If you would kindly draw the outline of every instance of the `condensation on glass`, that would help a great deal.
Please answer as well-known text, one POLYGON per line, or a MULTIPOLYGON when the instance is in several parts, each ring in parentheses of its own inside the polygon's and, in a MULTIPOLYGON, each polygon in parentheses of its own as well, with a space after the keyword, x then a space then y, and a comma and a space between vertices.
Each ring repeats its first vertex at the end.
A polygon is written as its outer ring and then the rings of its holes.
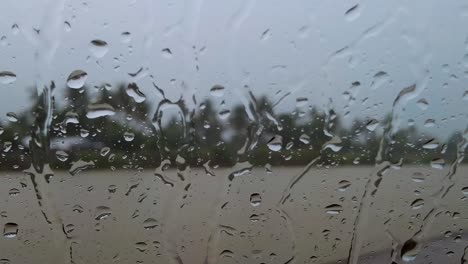
POLYGON ((250 0, 228 1, 153 1, 149 0, 85 1, 7 1, 0 10, 0 232, 0 263, 197 263, 204 264, 227 263, 468 263, 468 166, 465 158, 468 139, 468 3, 462 0, 442 1, 270 1, 250 0))

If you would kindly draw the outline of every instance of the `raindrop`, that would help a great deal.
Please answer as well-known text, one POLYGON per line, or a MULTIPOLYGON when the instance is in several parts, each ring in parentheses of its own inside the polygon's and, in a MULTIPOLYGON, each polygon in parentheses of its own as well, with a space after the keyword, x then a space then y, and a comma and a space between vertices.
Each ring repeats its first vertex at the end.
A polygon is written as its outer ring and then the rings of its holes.
POLYGON ((4 141, 3 148, 3 152, 5 152, 5 153, 11 150, 12 146, 13 146, 12 142, 8 141, 6 141, 5 143, 4 141))
POLYGON ((221 85, 216 84, 216 85, 213 86, 210 90, 210 94, 215 97, 220 97, 224 96, 224 93, 225 87, 221 85))
POLYGON ((83 128, 81 128, 80 131, 80 136, 84 138, 85 138, 89 135, 89 131, 83 128))
POLYGON ((129 43, 131 40, 131 33, 127 31, 128 32, 122 32, 121 35, 121 42, 124 43, 129 43))
POLYGON ((6 115, 8 120, 11 122, 18 122, 18 118, 16 114, 12 112, 8 112, 6 115))
POLYGON ((468 91, 465 91, 462 96, 463 100, 467 101, 468 99, 468 91))
POLYGON ((108 188, 108 192, 111 193, 115 193, 117 189, 117 186, 115 185, 109 185, 108 188))
POLYGON ((434 127, 435 125, 435 120, 433 119, 427 119, 424 124, 424 126, 428 128, 430 127, 434 127))
POLYGON ((124 136, 125 141, 130 142, 134 140, 135 136, 136 135, 132 132, 126 132, 125 131, 124 136))
POLYGON ((170 49, 169 48, 165 48, 161 50, 162 56, 167 59, 173 58, 172 57, 172 53, 170 49))
POLYGON ((463 189, 461 190, 464 196, 467 197, 468 197, 468 187, 463 187, 465 188, 461 188, 463 189))
POLYGON ((430 162, 432 168, 439 169, 443 169, 445 165, 445 160, 441 158, 436 158, 432 160, 431 163, 430 162))
POLYGON ((310 144, 310 137, 307 135, 306 134, 302 134, 299 138, 300 141, 305 144, 310 144))
POLYGON ((9 195, 12 196, 17 196, 20 192, 17 188, 13 188, 9 190, 9 195))
POLYGON ((345 13, 345 17, 347 21, 352 21, 356 19, 360 16, 360 11, 359 4, 355 4, 355 5, 348 9, 345 13))
POLYGON ((224 120, 228 118, 230 116, 231 112, 230 110, 226 109, 222 110, 221 110, 218 114, 220 118, 224 120))
POLYGON ((16 23, 12 25, 11 30, 12 28, 12 32, 15 36, 16 35, 19 33, 19 28, 18 23, 17 25, 16 23))
POLYGON ((88 105, 88 110, 86 114, 86 117, 90 119, 93 119, 106 116, 111 116, 115 114, 115 111, 113 107, 108 104, 104 103, 102 104, 100 104, 88 105))
POLYGON ((56 156, 56 157, 58 160, 63 162, 67 160, 69 156, 68 155, 65 151, 59 150, 58 151, 57 150, 55 154, 56 156))
POLYGON ((146 97, 144 93, 142 93, 136 84, 137 83, 131 83, 127 85, 126 91, 127 95, 131 97, 136 101, 134 102, 140 103, 146 100, 146 97))
POLYGON ((419 252, 419 247, 420 247, 418 243, 412 239, 409 239, 409 240, 405 242, 401 250, 401 256, 402 260, 406 262, 410 262, 416 259, 417 255, 419 252))
POLYGON ((249 217, 250 221, 254 222, 258 222, 260 219, 259 215, 255 214, 253 214, 249 217))
POLYGON ((338 184, 339 188, 338 186, 338 190, 344 192, 342 191, 346 191, 351 185, 351 181, 350 183, 348 180, 341 180, 338 184))
POLYGON ((148 248, 147 243, 143 242, 139 242, 135 243, 135 246, 138 251, 143 252, 148 248))
POLYGON ((64 22, 64 27, 65 31, 70 32, 71 30, 71 24, 67 21, 64 22))
POLYGON ((389 75, 385 72, 384 71, 380 71, 373 76, 373 80, 371 84, 371 89, 374 90, 380 87, 389 79, 389 75))
POLYGON ((426 99, 423 98, 417 101, 417 106, 422 110, 427 110, 429 105, 429 104, 426 99))
POLYGON ((307 105, 308 101, 308 98, 304 97, 298 97, 300 98, 296 98, 296 106, 298 107, 302 107, 306 105, 307 105))
POLYGON ((262 201, 261 195, 258 193, 255 193, 251 194, 250 198, 250 202, 252 206, 256 207, 260 205, 262 201))
POLYGON ((270 150, 276 152, 281 150, 282 148, 282 144, 283 140, 282 136, 278 135, 274 135, 268 142, 267 145, 270 150))
POLYGON ((413 172, 412 180, 417 183, 423 182, 425 179, 424 175, 423 174, 419 172, 415 172, 414 174, 413 172))
POLYGON ((424 205, 424 200, 422 199, 417 199, 415 200, 411 203, 411 205, 412 209, 416 210, 422 208, 424 205))
POLYGON ((69 76, 67 79, 67 86, 70 88, 75 89, 79 89, 83 87, 85 83, 88 76, 87 73, 81 70, 74 70, 69 76))
POLYGON ((15 82, 17 78, 16 74, 12 72, 8 71, 0 71, 0 82, 3 84, 10 84, 15 82))
POLYGON ((439 142, 435 139, 432 139, 428 140, 425 144, 424 142, 423 148, 426 149, 434 149, 438 147, 439 146, 439 142))
POLYGON ((69 234, 70 233, 74 231, 75 230, 75 226, 72 224, 68 224, 64 226, 64 229, 65 233, 69 234))
POLYGON ((150 218, 146 219, 143 223, 143 225, 144 229, 149 230, 156 228, 158 226, 157 222, 158 221, 152 218, 150 218))
POLYGON ((105 56, 109 49, 108 44, 106 41, 95 39, 90 42, 90 50, 93 55, 97 58, 101 58, 105 56))
POLYGON ((17 236, 18 230, 18 225, 15 223, 13 223, 9 222, 11 223, 6 223, 4 226, 4 237, 9 238, 13 238, 17 236))
POLYGON ((108 147, 103 147, 100 151, 100 155, 104 157, 105 156, 109 153, 111 149, 108 147))
POLYGON ((342 206, 338 204, 332 204, 330 205, 325 207, 325 212, 328 214, 334 215, 339 214, 343 211, 342 206))
POLYGON ((109 207, 105 206, 98 206, 96 209, 95 219, 98 220, 102 220, 110 216, 111 215, 111 211, 109 207))
POLYGON ((366 129, 372 132, 372 131, 376 131, 374 130, 378 127, 379 123, 377 120, 373 119, 369 121, 368 121, 366 125, 366 129))
POLYGON ((334 136, 332 139, 324 144, 323 149, 330 149, 334 152, 339 152, 342 148, 343 147, 338 144, 341 144, 342 141, 341 140, 338 136, 334 136))

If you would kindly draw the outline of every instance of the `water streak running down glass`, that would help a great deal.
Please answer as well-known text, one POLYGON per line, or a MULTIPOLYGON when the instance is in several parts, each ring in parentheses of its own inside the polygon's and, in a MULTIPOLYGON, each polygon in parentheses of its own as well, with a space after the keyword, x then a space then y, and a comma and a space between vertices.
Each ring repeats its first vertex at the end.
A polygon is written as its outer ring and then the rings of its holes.
POLYGON ((281 264, 324 263, 370 264, 375 263, 468 263, 468 167, 466 155, 468 138, 468 3, 462 0, 370 1, 299 1, 259 0, 219 1, 209 0, 21 1, 6 0, 0 12, 0 224, 0 263, 166 263, 170 264, 265 263, 281 264))

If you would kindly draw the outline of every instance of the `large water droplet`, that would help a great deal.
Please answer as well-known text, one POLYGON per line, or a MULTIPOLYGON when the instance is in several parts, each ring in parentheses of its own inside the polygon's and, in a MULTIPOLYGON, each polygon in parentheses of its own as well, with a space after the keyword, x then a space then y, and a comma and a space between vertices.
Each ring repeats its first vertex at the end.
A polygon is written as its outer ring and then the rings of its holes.
POLYGON ((424 200, 422 199, 417 199, 415 200, 411 203, 411 205, 412 209, 416 210, 422 208, 424 205, 424 200))
POLYGON ((86 117, 90 119, 93 119, 106 116, 111 116, 115 114, 115 111, 113 107, 105 103, 101 104, 88 105, 88 110, 86 114, 86 117))
POLYGON ((368 121, 366 125, 366 129, 372 132, 372 131, 376 131, 374 130, 378 127, 379 123, 377 120, 373 119, 369 121, 368 121))
POLYGON ((424 142, 423 148, 426 149, 434 149, 438 147, 439 146, 439 142, 435 139, 432 139, 428 140, 425 144, 424 142))
POLYGON ((345 13, 345 19, 348 21, 353 21, 359 17, 360 15, 360 11, 359 4, 355 4, 355 5, 348 9, 345 13))
POLYGON ((276 152, 281 150, 282 148, 282 144, 283 140, 282 136, 278 135, 274 135, 268 142, 267 145, 270 150, 276 152))
POLYGON ((0 82, 3 84, 10 84, 16 81, 17 77, 15 73, 8 71, 0 71, 0 82))
POLYGON ((63 162, 67 160, 69 156, 65 151, 59 150, 57 151, 55 152, 57 153, 55 153, 58 160, 63 162))
POLYGON ((378 71, 373 77, 373 80, 371 84, 371 89, 374 90, 380 87, 386 82, 389 80, 389 76, 386 72, 382 71, 378 71))
POLYGON ((83 87, 86 81, 88 75, 87 74, 87 73, 81 70, 76 70, 72 72, 67 79, 67 86, 70 88, 75 89, 79 89, 83 87))
POLYGON ((134 140, 135 136, 136 135, 132 132, 126 132, 125 131, 124 136, 125 141, 130 142, 134 140))
POLYGON ((6 223, 4 226, 4 232, 3 230, 4 237, 9 238, 13 238, 17 236, 18 230, 18 225, 15 223, 13 223, 9 222, 11 223, 6 223))
POLYGON ((146 219, 143 223, 143 225, 144 229, 149 230, 156 228, 158 225, 157 220, 153 219, 154 218, 150 218, 146 219))
POLYGON ((105 56, 105 55, 108 51, 109 50, 108 43, 105 41, 97 39, 90 41, 90 50, 93 55, 97 58, 101 58, 105 56))
POLYGON ((219 112, 218 114, 220 118, 224 120, 228 118, 230 116, 231 112, 231 111, 227 109, 224 109, 220 111, 219 112))
POLYGON ((16 114, 12 112, 8 112, 6 115, 8 120, 11 122, 18 122, 18 118, 16 114))
POLYGON ((342 206, 338 204, 332 204, 325 207, 325 212, 328 214, 337 215, 335 214, 340 214, 343 210, 342 206))
POLYGON ((168 48, 163 48, 161 52, 163 57, 167 59, 173 58, 172 57, 172 51, 168 48))
POLYGON ((436 158, 431 161, 431 167, 437 169, 443 169, 445 165, 445 160, 441 158, 436 158))
POLYGON ((262 200, 261 195, 258 193, 255 193, 251 194, 250 198, 250 202, 252 206, 256 207, 260 205, 262 200))
POLYGON ((345 191, 351 186, 351 182, 347 180, 341 180, 338 184, 339 187, 338 188, 339 191, 345 191))
POLYGON ((416 259, 417 255, 419 252, 419 247, 420 247, 418 243, 412 239, 408 239, 404 244, 401 250, 401 256, 402 260, 406 262, 410 262, 416 259))
POLYGON ((111 209, 109 207, 105 206, 99 206, 96 208, 95 219, 98 220, 102 220, 110 216, 111 214, 111 209))
POLYGON ((306 134, 302 134, 299 138, 300 141, 305 144, 310 144, 310 137, 307 135, 306 134))
POLYGON ((145 94, 141 92, 139 88, 136 84, 137 83, 131 83, 127 86, 126 91, 127 95, 131 97, 136 101, 134 102, 140 103, 146 100, 146 98, 145 94))

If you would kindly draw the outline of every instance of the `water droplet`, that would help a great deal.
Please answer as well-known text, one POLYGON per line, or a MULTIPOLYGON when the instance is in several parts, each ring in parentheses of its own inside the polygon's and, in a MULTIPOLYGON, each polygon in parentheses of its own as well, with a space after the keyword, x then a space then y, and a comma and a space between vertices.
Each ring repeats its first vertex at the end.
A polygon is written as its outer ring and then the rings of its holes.
POLYGON ((401 250, 401 256, 402 260, 406 262, 410 262, 416 259, 417 255, 419 252, 419 247, 420 247, 418 243, 412 239, 408 239, 404 244, 401 250))
POLYGON ((351 181, 350 183, 348 180, 341 180, 338 184, 339 188, 338 186, 338 190, 344 192, 342 191, 346 191, 351 185, 351 181))
POLYGON ((224 93, 225 87, 221 85, 216 84, 216 85, 213 86, 210 90, 210 94, 215 97, 220 97, 224 96, 224 93))
POLYGON ((64 151, 59 150, 54 154, 56 154, 56 158, 60 161, 64 162, 64 161, 68 160, 69 155, 64 151))
POLYGON ((172 57, 172 52, 169 48, 165 48, 161 50, 162 56, 167 59, 173 58, 172 57))
POLYGON ((109 153, 111 149, 108 147, 103 147, 100 151, 100 155, 104 157, 105 156, 109 153))
POLYGON ((429 105, 429 104, 426 99, 423 98, 417 101, 417 106, 422 110, 427 110, 429 105))
POLYGON ((86 114, 86 117, 90 119, 93 119, 101 117, 110 116, 114 115, 115 113, 115 111, 113 107, 108 104, 104 103, 102 104, 100 104, 88 105, 88 110, 86 114))
POLYGON ((423 174, 419 172, 415 172, 414 174, 413 172, 412 180, 417 183, 423 182, 425 179, 424 175, 423 174))
POLYGON ((141 92, 139 88, 136 84, 137 83, 131 83, 127 85, 126 91, 127 95, 131 97, 136 101, 134 102, 140 103, 146 100, 146 98, 145 94, 141 92))
POLYGON ((333 138, 324 144, 323 149, 330 149, 334 152, 339 152, 342 148, 342 146, 338 145, 342 143, 341 138, 337 137, 339 136, 334 136, 333 138))
POLYGON ((125 131, 124 136, 125 141, 130 142, 134 140, 135 136, 136 135, 132 132, 126 132, 125 131))
POLYGON ((121 35, 121 42, 124 43, 129 43, 131 40, 131 33, 129 32, 122 32, 121 35))
POLYGON ((80 136, 84 138, 85 138, 89 135, 89 131, 83 128, 81 128, 80 131, 80 136))
POLYGON ((411 203, 411 205, 412 209, 416 210, 422 208, 424 205, 424 200, 422 199, 417 199, 415 200, 411 203))
POLYGON ((15 196, 19 195, 20 191, 16 188, 13 188, 9 190, 9 195, 11 196, 15 196))
POLYGON ((306 105, 307 105, 308 101, 308 98, 304 97, 298 97, 300 98, 296 98, 296 106, 298 107, 302 107, 306 105))
POLYGON ((270 150, 276 152, 281 150, 282 148, 282 144, 283 140, 282 136, 278 135, 274 135, 268 142, 267 145, 270 150))
POLYGON ((96 208, 95 219, 98 220, 102 220, 110 216, 111 215, 111 211, 109 207, 105 206, 99 206, 96 208))
POLYGON ((462 99, 466 101, 468 101, 468 91, 465 91, 462 96, 462 99))
POLYGON ((135 243, 135 246, 138 251, 142 252, 146 251, 147 247, 148 249, 147 243, 143 242, 139 242, 135 243))
POLYGON ((9 238, 13 238, 17 236, 18 230, 18 225, 15 223, 13 223, 9 222, 11 223, 6 223, 4 226, 4 237, 9 238))
POLYGON ((101 58, 105 56, 109 49, 108 44, 106 41, 95 39, 90 42, 90 50, 94 57, 95 56, 97 58, 101 58))
POLYGON ((378 127, 379 123, 377 120, 373 119, 369 121, 368 121, 366 125, 366 129, 372 132, 372 131, 376 131, 374 130, 378 127))
POLYGON ((334 215, 339 214, 343 211, 342 206, 338 204, 332 204, 326 207, 325 208, 325 212, 328 214, 334 215))
POLYGON ((12 112, 8 112, 6 115, 8 120, 11 122, 18 122, 18 118, 16 114, 12 112))
POLYGON ((70 88, 75 89, 79 89, 83 87, 85 83, 88 76, 87 73, 81 70, 76 70, 72 72, 67 79, 67 86, 70 88))
POLYGON ((5 152, 5 153, 11 150, 12 146, 13 146, 12 142, 8 141, 6 141, 5 143, 4 141, 3 148, 3 152, 5 152))
POLYGON ((68 21, 64 21, 64 28, 66 32, 70 32, 71 30, 71 25, 68 21))
POLYGON ((435 120, 433 119, 427 119, 424 124, 424 126, 428 128, 430 127, 434 127, 435 125, 435 120))
POLYGON ((371 89, 374 90, 375 90, 380 87, 386 82, 388 81, 389 77, 389 76, 386 72, 382 71, 378 71, 373 77, 373 80, 371 84, 371 89))
POLYGON ((249 217, 250 221, 254 222, 258 222, 260 219, 259 215, 255 214, 253 214, 249 217))
POLYGON ((12 32, 15 36, 16 35, 19 33, 19 28, 18 23, 17 25, 16 23, 12 25, 11 30, 12 28, 12 32))
POLYGON ((462 187, 462 192, 465 197, 468 197, 468 187, 464 187, 463 189, 462 187))
POLYGON ((431 167, 437 169, 443 169, 445 165, 445 160, 441 158, 436 158, 431 161, 431 167))
POLYGON ((0 74, 0 82, 3 84, 10 84, 15 82, 17 78, 16 74, 12 72, 8 71, 1 71, 0 74))
POLYGON ((302 134, 299 138, 300 141, 305 144, 310 144, 310 137, 307 135, 306 134, 302 134))
POLYGON ((260 205, 262 201, 261 195, 258 193, 255 193, 251 194, 250 198, 250 202, 252 206, 256 207, 260 205))
POLYGON ((432 139, 428 140, 425 144, 424 142, 423 148, 426 149, 434 149, 438 147, 439 146, 439 142, 435 139, 432 139))
POLYGON ((222 109, 224 110, 221 110, 218 114, 220 118, 224 120, 228 118, 230 116, 231 112, 231 111, 227 109, 222 109))
POLYGON ((360 11, 359 4, 355 4, 355 5, 348 9, 345 13, 345 19, 348 21, 353 21, 359 17, 360 15, 360 11))
POLYGON ((157 220, 156 220, 153 218, 150 218, 146 219, 143 223, 143 225, 144 229, 149 230, 156 228, 158 225, 157 220))

